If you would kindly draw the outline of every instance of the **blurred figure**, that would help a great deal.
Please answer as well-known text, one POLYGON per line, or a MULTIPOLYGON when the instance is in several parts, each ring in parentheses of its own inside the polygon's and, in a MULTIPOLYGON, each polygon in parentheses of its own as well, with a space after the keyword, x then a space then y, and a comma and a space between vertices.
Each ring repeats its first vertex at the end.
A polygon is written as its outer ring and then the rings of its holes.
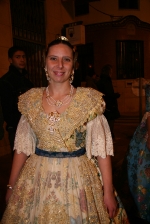
POLYGON ((81 87, 81 74, 79 66, 80 66, 79 62, 77 60, 75 63, 74 75, 74 79, 72 83, 72 84, 75 88, 80 87, 81 87))
POLYGON ((9 140, 12 151, 13 152, 14 141, 16 130, 21 114, 18 110, 18 96, 24 93, 28 90, 33 87, 33 85, 30 80, 26 78, 27 72, 25 69, 26 65, 26 56, 24 50, 20 47, 11 47, 8 51, 8 58, 10 63, 9 70, 9 71, 0 78, 0 93, 2 110, 4 118, 4 120, 6 123, 6 129, 8 132, 9 140))
POLYGON ((150 84, 145 86, 147 87, 145 89, 146 93, 146 112, 144 115, 140 124, 137 128, 130 142, 129 149, 129 153, 127 157, 127 161, 128 181, 130 190, 137 207, 138 211, 138 214, 142 220, 141 221, 140 223, 147 223, 145 221, 150 224, 150 84))
POLYGON ((97 76, 96 76, 94 68, 91 66, 89 66, 87 75, 86 80, 86 87, 90 87, 97 90, 98 89, 97 86, 97 76))
POLYGON ((121 97, 119 93, 115 93, 113 87, 111 78, 112 74, 112 66, 108 64, 102 68, 100 75, 100 78, 97 84, 98 88, 98 90, 104 94, 104 99, 106 103, 106 109, 104 113, 105 116, 107 120, 111 131, 112 137, 112 138, 116 137, 114 135, 114 123, 115 119, 119 118, 120 116, 120 114, 118 108, 117 98, 121 97))
POLYGON ((2 111, 1 105, 1 101, 0 103, 0 140, 3 138, 4 134, 4 130, 3 126, 4 122, 2 111))

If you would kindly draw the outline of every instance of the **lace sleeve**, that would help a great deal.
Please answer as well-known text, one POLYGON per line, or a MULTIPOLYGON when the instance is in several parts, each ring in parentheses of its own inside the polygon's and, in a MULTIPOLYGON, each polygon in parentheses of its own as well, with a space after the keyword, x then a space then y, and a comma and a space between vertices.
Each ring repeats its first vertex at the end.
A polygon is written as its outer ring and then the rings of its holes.
POLYGON ((86 143, 87 157, 90 159, 92 155, 95 156, 100 156, 103 158, 104 158, 108 155, 113 155, 113 146, 111 134, 106 118, 105 119, 104 115, 98 115, 97 117, 89 122, 88 121, 87 128, 86 139, 86 143))
POLYGON ((19 155, 22 152, 26 154, 28 156, 34 153, 35 152, 36 142, 36 137, 31 127, 26 118, 22 115, 17 128, 15 140, 14 145, 14 150, 16 150, 19 155))

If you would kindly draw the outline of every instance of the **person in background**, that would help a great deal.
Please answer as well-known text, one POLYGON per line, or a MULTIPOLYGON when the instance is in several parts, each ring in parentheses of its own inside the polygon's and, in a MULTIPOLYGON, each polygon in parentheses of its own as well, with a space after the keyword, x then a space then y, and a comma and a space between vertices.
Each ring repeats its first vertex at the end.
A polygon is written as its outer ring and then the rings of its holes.
POLYGON ((141 219, 140 223, 143 224, 150 223, 150 84, 147 84, 145 88, 146 102, 146 112, 143 117, 141 122, 137 128, 130 142, 129 147, 129 152, 127 156, 127 168, 128 178, 129 188, 130 190, 137 207, 138 214, 137 214, 141 219))
POLYGON ((90 87, 97 90, 98 89, 97 86, 97 79, 94 68, 90 65, 88 68, 86 79, 86 87, 90 87))
POLYGON ((39 88, 33 88, 19 97, 19 109, 22 114, 17 130, 14 149, 15 151, 11 174, 7 188, 6 202, 8 203, 1 222, 2 224, 27 223, 71 224, 76 223, 80 224, 84 223, 127 224, 128 220, 124 209, 114 190, 112 182, 111 155, 113 155, 113 145, 110 130, 106 119, 103 115, 105 104, 101 93, 93 89, 89 88, 78 87, 77 89, 72 86, 74 71, 74 52, 72 46, 66 37, 61 36, 49 44, 46 53, 45 72, 49 83, 47 87, 39 88))
POLYGON ((114 121, 120 117, 120 113, 118 109, 117 97, 118 99, 120 96, 120 94, 119 93, 115 93, 114 90, 111 78, 112 74, 112 66, 108 64, 106 64, 102 69, 101 71, 99 80, 97 84, 98 90, 104 94, 104 99, 106 103, 106 109, 104 113, 105 116, 107 120, 111 131, 112 137, 113 138, 115 138, 114 131, 114 121))
POLYGON ((12 46, 8 51, 8 58, 10 63, 9 70, 9 71, 0 78, 0 92, 2 111, 4 119, 6 123, 6 129, 8 132, 9 139, 10 145, 12 152, 13 152, 14 141, 16 130, 21 114, 18 109, 18 97, 22 94, 26 92, 28 90, 33 87, 33 85, 31 81, 25 76, 27 76, 27 72, 25 68, 26 66, 26 55, 24 50, 20 47, 12 46))
POLYGON ((74 73, 74 79, 72 83, 72 84, 75 88, 80 87, 81 87, 81 73, 79 65, 80 67, 80 65, 78 61, 76 60, 75 64, 74 73))

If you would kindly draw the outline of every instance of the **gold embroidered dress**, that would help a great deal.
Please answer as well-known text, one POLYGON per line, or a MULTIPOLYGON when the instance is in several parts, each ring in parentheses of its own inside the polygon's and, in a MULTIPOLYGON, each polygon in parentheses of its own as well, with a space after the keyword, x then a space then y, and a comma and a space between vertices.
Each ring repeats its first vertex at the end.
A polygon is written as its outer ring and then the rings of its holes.
POLYGON ((2 224, 22 224, 26 223, 31 224, 89 224, 128 223, 127 217, 121 203, 119 211, 115 219, 110 221, 109 217, 103 202, 103 197, 102 182, 97 168, 91 157, 100 155, 103 159, 108 155, 113 155, 113 148, 111 136, 109 128, 105 118, 102 114, 105 108, 105 104, 102 98, 102 94, 95 90, 87 88, 78 88, 69 107, 60 115, 60 119, 56 122, 52 133, 49 121, 49 117, 44 111, 42 107, 42 100, 44 88, 37 88, 30 90, 21 96, 19 102, 19 109, 22 114, 17 130, 15 142, 15 148, 18 154, 22 152, 29 156, 21 172, 18 180, 14 188, 2 220, 2 224), (48 151, 55 152, 70 152, 75 151, 86 146, 86 154, 79 157, 65 158, 53 158, 35 155, 35 147, 48 151))

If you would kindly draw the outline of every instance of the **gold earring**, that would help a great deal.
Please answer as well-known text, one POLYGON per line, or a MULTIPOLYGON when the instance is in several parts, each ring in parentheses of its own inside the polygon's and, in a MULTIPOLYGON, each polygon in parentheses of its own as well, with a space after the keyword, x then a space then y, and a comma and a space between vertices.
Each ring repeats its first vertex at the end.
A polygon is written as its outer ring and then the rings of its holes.
POLYGON ((73 83, 74 77, 74 71, 73 71, 69 79, 71 85, 72 81, 73 83))
POLYGON ((46 68, 44 68, 46 75, 46 79, 47 77, 48 82, 50 82, 50 77, 49 76, 46 68))

